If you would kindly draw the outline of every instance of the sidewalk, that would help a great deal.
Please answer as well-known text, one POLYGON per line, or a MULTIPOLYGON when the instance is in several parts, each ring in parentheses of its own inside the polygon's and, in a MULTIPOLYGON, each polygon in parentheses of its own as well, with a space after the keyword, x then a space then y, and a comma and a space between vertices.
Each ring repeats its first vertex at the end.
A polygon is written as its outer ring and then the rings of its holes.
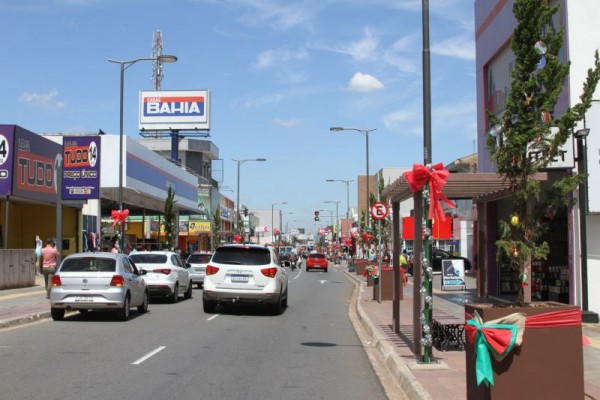
POLYGON ((44 288, 44 277, 41 275, 36 275, 35 286, 27 288, 0 290, 0 329, 4 329, 23 324, 37 321, 46 318, 50 318, 50 309, 44 288))
MULTIPOLYGON (((392 300, 380 303, 374 300, 372 287, 366 287, 366 278, 345 270, 346 274, 356 285, 351 308, 356 304, 357 319, 370 337, 371 345, 376 347, 383 363, 394 377, 409 399, 466 399, 466 361, 464 351, 457 350, 439 351, 433 347, 433 358, 440 363, 420 364, 412 351, 413 345, 413 287, 411 281, 404 289, 404 299, 400 301, 400 333, 396 334, 393 330, 392 300)), ((600 326, 596 324, 583 324, 583 333, 590 343, 583 347, 584 361, 585 399, 600 399, 600 326)), ((470 290, 442 292, 434 283, 434 295, 433 308, 464 320, 464 303, 474 298, 474 283, 470 290)))

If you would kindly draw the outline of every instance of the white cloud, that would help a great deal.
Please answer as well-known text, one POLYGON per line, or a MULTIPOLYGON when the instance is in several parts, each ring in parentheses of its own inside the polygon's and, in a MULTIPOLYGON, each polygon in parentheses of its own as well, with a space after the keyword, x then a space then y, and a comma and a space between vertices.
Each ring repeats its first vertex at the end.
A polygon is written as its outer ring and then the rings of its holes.
POLYGON ((384 55, 384 59, 386 63, 398 69, 403 72, 410 73, 419 73, 421 62, 419 49, 416 47, 421 43, 416 34, 410 34, 399 39, 387 49, 384 55))
POLYGON ((58 101, 56 98, 58 95, 58 90, 54 88, 49 92, 45 94, 33 93, 27 92, 23 93, 20 97, 20 101, 33 106, 42 108, 47 109, 52 109, 57 110, 61 109, 65 107, 66 103, 62 101, 58 101))
POLYGON ((388 130, 412 134, 417 135, 421 133, 421 129, 415 129, 415 126, 419 123, 422 113, 417 111, 416 109, 404 109, 387 114, 383 118, 384 125, 388 130))
POLYGON ((384 89, 384 85, 377 79, 373 76, 368 74, 364 74, 360 72, 356 72, 351 79, 348 85, 348 90, 358 92, 372 92, 372 91, 384 89))
POLYGON ((434 44, 431 49, 432 53, 461 59, 469 61, 475 61, 475 43, 473 38, 465 36, 455 36, 434 44))
POLYGON ((282 63, 286 63, 290 61, 297 61, 302 60, 308 58, 308 54, 305 48, 299 48, 301 49, 293 50, 285 49, 267 50, 262 52, 257 56, 257 60, 253 66, 257 69, 266 69, 274 66, 276 67, 281 66, 282 63))
POLYGON ((300 121, 296 119, 292 119, 284 120, 278 118, 274 118, 276 119, 273 119, 273 123, 280 126, 288 128, 291 128, 299 125, 300 121))
POLYGON ((353 42, 347 46, 343 47, 340 51, 353 57, 355 60, 360 61, 375 59, 378 46, 379 43, 378 40, 368 28, 364 29, 365 37, 357 41, 353 42))

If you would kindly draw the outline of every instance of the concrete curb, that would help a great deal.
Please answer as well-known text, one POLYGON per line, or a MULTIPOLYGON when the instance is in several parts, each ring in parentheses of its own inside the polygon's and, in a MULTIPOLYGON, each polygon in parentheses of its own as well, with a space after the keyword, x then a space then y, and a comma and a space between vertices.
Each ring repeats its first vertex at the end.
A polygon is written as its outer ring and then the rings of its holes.
POLYGON ((364 284, 351 273, 346 270, 343 271, 355 285, 355 289, 352 296, 350 307, 350 311, 356 310, 356 316, 362 328, 370 338, 372 343, 377 350, 378 355, 390 374, 394 377, 398 386, 403 390, 405 394, 409 399, 420 400, 432 400, 429 394, 416 378, 406 363, 394 350, 388 339, 384 337, 378 329, 376 329, 361 305, 359 300, 364 289, 364 284))
POLYGON ((11 328, 17 326, 26 324, 36 322, 40 320, 46 319, 51 317, 50 311, 46 311, 48 312, 34 313, 19 317, 5 320, 0 322, 0 329, 4 329, 11 328))

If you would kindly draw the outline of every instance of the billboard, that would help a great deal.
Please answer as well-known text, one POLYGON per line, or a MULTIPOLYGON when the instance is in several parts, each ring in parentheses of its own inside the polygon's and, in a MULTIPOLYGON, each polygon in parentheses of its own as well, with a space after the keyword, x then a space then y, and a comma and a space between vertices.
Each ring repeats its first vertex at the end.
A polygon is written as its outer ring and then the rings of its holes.
POLYGON ((100 136, 79 136, 71 137, 65 136, 63 139, 63 170, 62 193, 63 199, 68 200, 78 200, 99 199, 100 175, 100 136))
POLYGON ((62 152, 62 146, 41 136, 31 132, 18 126, 14 126, 12 194, 21 197, 51 203, 56 203, 57 197, 57 185, 56 166, 61 164, 62 152))
POLYGON ((210 130, 210 99, 208 90, 187 90, 183 91, 140 91, 139 114, 139 129, 148 131, 157 130, 210 130))
POLYGON ((13 147, 14 139, 14 133, 15 125, 0 125, 0 195, 3 196, 12 194, 11 190, 12 188, 12 165, 14 146, 13 147))

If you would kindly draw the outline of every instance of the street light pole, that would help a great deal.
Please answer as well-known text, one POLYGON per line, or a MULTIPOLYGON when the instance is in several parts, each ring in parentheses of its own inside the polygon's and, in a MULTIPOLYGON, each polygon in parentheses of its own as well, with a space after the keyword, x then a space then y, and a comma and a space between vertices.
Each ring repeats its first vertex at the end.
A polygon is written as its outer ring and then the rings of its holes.
MULTIPOLYGON (((288 203, 284 201, 285 202, 282 202, 272 203, 271 222, 271 234, 273 245, 275 241, 274 240, 274 206, 277 205, 285 205, 288 203)), ((280 223, 281 221, 281 213, 280 215, 280 223)))
POLYGON ((243 159, 239 160, 233 159, 231 160, 237 163, 237 200, 235 208, 236 212, 236 230, 241 234, 240 236, 244 237, 244 232, 240 232, 240 222, 241 218, 240 213, 240 166, 244 163, 250 161, 263 162, 267 160, 264 158, 257 158, 253 159, 243 159))
POLYGON ((335 203, 336 207, 336 239, 337 239, 339 231, 337 228, 338 228, 339 219, 338 206, 340 202, 341 201, 326 201, 323 203, 335 203))
POLYGON ((352 180, 342 180, 330 179, 325 180, 328 182, 342 182, 346 184, 346 189, 347 205, 347 209, 346 218, 349 219, 350 217, 349 197, 349 183, 354 181, 352 180))
MULTIPOLYGON (((120 64, 120 113, 119 136, 119 185, 118 189, 119 205, 119 212, 123 212, 123 147, 124 125, 124 73, 127 68, 140 61, 176 62, 178 60, 176 56, 170 55, 161 55, 157 57, 139 58, 122 61, 110 59, 107 60, 112 63, 120 64)), ((123 251, 124 241, 124 221, 120 221, 119 226, 120 230, 119 243, 121 251, 123 251)))
POLYGON ((365 136, 366 142, 366 192, 365 215, 365 220, 367 229, 369 229, 370 225, 369 211, 370 207, 369 200, 370 200, 369 179, 369 133, 378 129, 374 128, 370 129, 347 128, 343 127, 331 127, 330 131, 334 132, 345 131, 357 131, 361 133, 365 136))

